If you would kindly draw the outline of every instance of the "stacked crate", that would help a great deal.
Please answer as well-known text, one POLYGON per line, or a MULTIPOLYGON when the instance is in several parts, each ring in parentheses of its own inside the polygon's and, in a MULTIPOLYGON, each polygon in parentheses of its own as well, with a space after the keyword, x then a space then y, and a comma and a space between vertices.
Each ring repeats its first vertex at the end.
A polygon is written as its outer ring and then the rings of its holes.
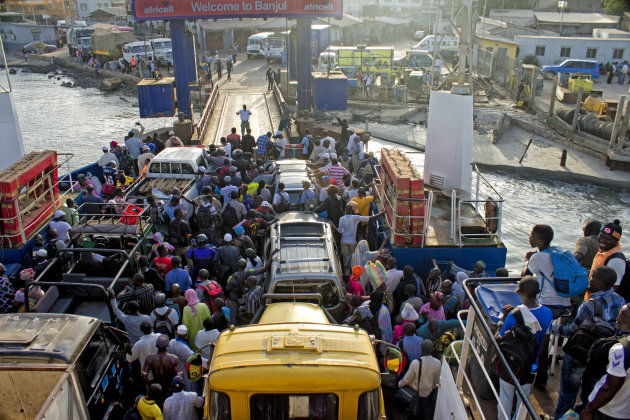
POLYGON ((393 243, 397 245, 422 245, 424 224, 424 183, 421 176, 404 153, 398 149, 382 148, 381 153, 381 191, 383 198, 383 203, 388 221, 393 230, 393 243))
POLYGON ((10 246, 14 247, 22 245, 29 239, 30 235, 35 233, 41 229, 47 221, 48 217, 55 211, 58 196, 57 177, 57 153, 53 151, 31 152, 11 166, 0 173, 0 213, 2 220, 0 226, 0 233, 3 237, 2 246, 10 246))

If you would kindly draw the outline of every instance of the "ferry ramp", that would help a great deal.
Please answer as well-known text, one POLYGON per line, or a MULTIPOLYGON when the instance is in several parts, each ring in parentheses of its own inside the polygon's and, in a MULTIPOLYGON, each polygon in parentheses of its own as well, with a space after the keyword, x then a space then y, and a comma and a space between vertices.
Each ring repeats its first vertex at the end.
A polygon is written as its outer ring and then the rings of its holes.
POLYGON ((281 116, 281 111, 274 97, 271 93, 263 92, 252 92, 242 91, 226 90, 221 92, 217 100, 216 108, 209 120, 207 129, 201 143, 205 145, 216 144, 220 144, 220 138, 228 135, 232 127, 236 128, 239 135, 241 134, 241 123, 240 116, 235 113, 242 109, 244 103, 252 113, 249 121, 252 134, 255 138, 269 131, 273 133, 277 129, 281 116))

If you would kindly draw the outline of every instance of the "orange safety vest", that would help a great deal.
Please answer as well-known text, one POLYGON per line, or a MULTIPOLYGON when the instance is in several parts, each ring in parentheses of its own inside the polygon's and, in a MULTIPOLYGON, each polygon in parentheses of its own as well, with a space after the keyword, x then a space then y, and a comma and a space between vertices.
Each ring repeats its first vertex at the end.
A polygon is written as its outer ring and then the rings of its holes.
POLYGON ((134 57, 132 57, 130 61, 131 66, 135 66, 136 64, 136 58, 134 57))

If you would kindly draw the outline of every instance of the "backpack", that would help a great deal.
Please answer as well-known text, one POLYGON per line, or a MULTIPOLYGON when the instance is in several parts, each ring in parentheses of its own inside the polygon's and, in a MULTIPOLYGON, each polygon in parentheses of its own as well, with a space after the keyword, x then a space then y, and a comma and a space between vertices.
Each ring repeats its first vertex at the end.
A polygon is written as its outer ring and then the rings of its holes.
POLYGON ((214 301, 217 297, 221 298, 225 302, 225 297, 222 289, 218 282, 214 281, 210 281, 209 285, 197 285, 197 290, 201 292, 200 300, 207 305, 210 309, 211 313, 215 313, 215 308, 214 301))
POLYGON ((404 342, 404 336, 399 338, 397 345, 400 349, 402 354, 402 361, 399 367, 397 374, 399 379, 403 378, 407 372, 411 363, 411 361, 403 346, 404 342))
POLYGON ((213 226, 214 219, 211 211, 212 205, 207 206, 201 205, 197 209, 196 219, 197 225, 200 231, 205 232, 209 230, 213 226))
POLYGON ((307 148, 309 157, 314 148, 314 142, 312 137, 310 134, 306 136, 308 139, 308 143, 307 148))
POLYGON ((58 253, 58 249, 55 243, 51 240, 52 241, 48 241, 45 248, 47 252, 47 257, 48 259, 52 259, 56 257, 58 253))
POLYGON ((156 319, 154 323, 154 332, 167 335, 170 338, 174 338, 175 334, 175 330, 173 325, 169 318, 169 316, 173 310, 173 309, 169 307, 166 312, 162 315, 157 312, 157 310, 154 310, 153 313, 155 315, 156 319))
POLYGON ((624 367, 626 370, 630 368, 630 340, 627 338, 619 336, 612 336, 610 337, 600 338, 593 343, 588 352, 586 363, 587 368, 584 375, 599 380, 606 372, 607 366, 609 362, 609 351, 614 344, 621 343, 624 349, 624 367))
POLYGON ((142 395, 140 395, 136 397, 135 401, 134 406, 127 410, 124 414, 122 419, 125 420, 142 420, 142 417, 137 407, 138 407, 139 402, 142 397, 142 395))
POLYGON ((278 194, 280 198, 280 202, 274 206, 276 212, 281 213, 279 212, 284 212, 289 211, 290 207, 288 200, 281 194, 283 193, 278 193, 278 194))
POLYGON ((234 226, 238 224, 239 220, 234 207, 229 204, 225 207, 222 213, 222 218, 224 226, 230 231, 232 231, 234 226))
POLYGON ((175 246, 187 246, 187 242, 185 237, 179 224, 173 222, 176 220, 172 220, 168 226, 168 233, 170 238, 170 242, 175 246))
POLYGON ((594 307, 594 312, 593 317, 584 319, 576 331, 571 336, 563 347, 564 352, 576 360, 581 363, 586 364, 588 353, 593 344, 599 339, 609 337, 614 335, 615 329, 614 325, 603 319, 601 303, 596 300, 592 300, 594 307))
MULTIPOLYGON (((538 350, 538 346, 534 335, 529 328, 525 325, 523 316, 519 308, 515 308, 512 313, 517 323, 499 339, 499 347, 501 352, 507 361, 510 369, 521 384, 526 383, 531 383, 533 379, 531 371, 532 365, 537 362, 538 350)), ((497 353, 493 361, 494 372, 502 379, 512 385, 512 381, 497 353)))
POLYGON ((553 286, 558 295, 565 297, 576 297, 582 295, 588 287, 589 283, 588 279, 589 275, 589 271, 578 262, 570 251, 553 246, 542 251, 550 254, 554 270, 553 276, 554 278, 553 286))
POLYGON ((620 252, 616 252, 618 253, 613 254, 607 258, 604 265, 607 265, 610 260, 614 258, 622 258, 626 263, 626 267, 625 272, 617 289, 616 293, 623 297, 627 301, 625 302, 630 302, 630 260, 626 258, 624 254, 620 252))

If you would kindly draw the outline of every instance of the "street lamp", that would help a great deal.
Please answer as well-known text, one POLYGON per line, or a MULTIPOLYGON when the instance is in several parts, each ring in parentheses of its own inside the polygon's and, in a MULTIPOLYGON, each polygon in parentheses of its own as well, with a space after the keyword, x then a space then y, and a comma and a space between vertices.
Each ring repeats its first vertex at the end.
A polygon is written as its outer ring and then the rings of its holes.
MULTIPOLYGON (((360 53, 360 68, 361 76, 362 78, 363 70, 363 52, 366 48, 367 46, 363 41, 362 43, 357 45, 357 49, 359 49, 360 53)), ((363 86, 363 93, 364 93, 363 97, 365 97, 365 85, 361 82, 363 86)))

